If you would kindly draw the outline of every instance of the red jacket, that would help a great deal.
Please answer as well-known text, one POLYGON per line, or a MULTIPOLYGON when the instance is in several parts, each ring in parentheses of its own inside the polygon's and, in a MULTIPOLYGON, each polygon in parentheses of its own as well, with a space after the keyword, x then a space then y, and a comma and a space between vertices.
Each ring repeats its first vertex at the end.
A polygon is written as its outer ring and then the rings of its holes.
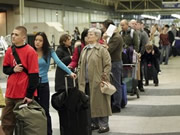
MULTIPOLYGON (((72 68, 73 69, 74 69, 78 66, 78 62, 80 54, 79 55, 78 48, 80 46, 77 46, 74 50, 72 60, 70 64, 68 66, 72 68)), ((82 43, 81 44, 81 51, 83 49, 85 45, 82 43)), ((105 42, 101 39, 100 41, 99 39, 99 43, 102 44, 105 42)))
MULTIPOLYGON (((78 45, 74 50, 71 63, 67 66, 73 67, 71 68, 74 69, 78 66, 78 62, 80 54, 79 55, 78 49, 78 45)), ((82 43, 81 44, 81 51, 83 49, 85 45, 82 43)))

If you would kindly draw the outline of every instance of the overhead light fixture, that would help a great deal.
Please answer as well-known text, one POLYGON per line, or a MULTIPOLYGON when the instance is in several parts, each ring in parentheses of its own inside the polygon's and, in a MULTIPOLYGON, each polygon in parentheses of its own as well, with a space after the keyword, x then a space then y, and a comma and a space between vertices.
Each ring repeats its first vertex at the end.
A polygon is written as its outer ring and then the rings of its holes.
POLYGON ((171 14, 171 16, 176 18, 180 19, 180 15, 178 14, 171 14))
POLYGON ((142 14, 141 17, 146 18, 152 19, 155 20, 160 20, 161 16, 159 14, 158 17, 149 15, 142 14))

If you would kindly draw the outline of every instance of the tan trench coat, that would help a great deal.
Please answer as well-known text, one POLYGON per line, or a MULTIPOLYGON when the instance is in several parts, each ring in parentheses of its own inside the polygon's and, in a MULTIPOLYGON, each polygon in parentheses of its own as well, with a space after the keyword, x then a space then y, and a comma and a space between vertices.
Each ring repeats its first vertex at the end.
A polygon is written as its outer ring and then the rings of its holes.
MULTIPOLYGON (((111 108, 110 96, 108 95, 102 94, 100 88, 100 83, 102 79, 102 75, 105 73, 109 76, 111 69, 111 59, 109 53, 106 48, 105 49, 102 45, 96 44, 95 47, 89 50, 88 51, 87 61, 88 67, 88 75, 90 91, 90 98, 91 116, 92 118, 97 117, 102 117, 112 115, 111 108)), ((85 47, 82 52, 79 60, 78 67, 78 79, 79 89, 84 92, 85 92, 85 84, 86 86, 85 77, 85 70, 86 56, 87 48, 85 47)))

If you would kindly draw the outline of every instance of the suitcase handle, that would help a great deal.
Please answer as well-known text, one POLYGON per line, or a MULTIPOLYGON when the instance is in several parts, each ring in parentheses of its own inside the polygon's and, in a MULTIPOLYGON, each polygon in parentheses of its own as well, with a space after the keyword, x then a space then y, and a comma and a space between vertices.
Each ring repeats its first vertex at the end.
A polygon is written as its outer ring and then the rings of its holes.
MULTIPOLYGON (((65 75, 65 88, 67 96, 68 94, 68 83, 67 78, 71 76, 69 75, 65 75)), ((73 87, 76 87, 75 79, 73 79, 73 87)))
POLYGON ((19 110, 20 109, 24 107, 27 107, 28 106, 27 102, 26 104, 23 104, 19 106, 19 110))

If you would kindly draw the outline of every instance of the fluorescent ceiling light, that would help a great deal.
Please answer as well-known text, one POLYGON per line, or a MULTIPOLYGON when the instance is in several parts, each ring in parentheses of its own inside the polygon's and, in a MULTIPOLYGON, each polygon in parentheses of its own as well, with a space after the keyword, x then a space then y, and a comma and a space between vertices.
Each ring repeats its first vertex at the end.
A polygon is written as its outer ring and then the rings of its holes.
POLYGON ((176 14, 172 14, 170 15, 176 18, 180 19, 180 15, 176 14))
POLYGON ((161 16, 159 14, 158 17, 149 15, 142 14, 144 15, 140 15, 142 16, 140 17, 147 18, 155 20, 160 20, 161 16))

